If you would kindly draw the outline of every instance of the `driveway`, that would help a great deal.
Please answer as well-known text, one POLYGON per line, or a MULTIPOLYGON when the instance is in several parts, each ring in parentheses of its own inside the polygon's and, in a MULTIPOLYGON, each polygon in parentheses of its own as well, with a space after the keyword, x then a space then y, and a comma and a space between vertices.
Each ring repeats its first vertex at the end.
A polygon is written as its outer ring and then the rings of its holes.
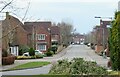
MULTIPOLYGON (((66 58, 70 60, 76 57, 80 57, 83 58, 88 61, 96 61, 98 65, 105 67, 107 67, 107 63, 108 59, 104 59, 103 57, 98 55, 92 50, 86 46, 84 45, 70 45, 69 47, 65 49, 61 52, 56 55, 55 55, 52 57, 46 57, 42 59, 37 59, 33 60, 35 59, 29 60, 17 60, 14 62, 16 63, 10 66, 13 67, 16 65, 17 65, 28 62, 33 61, 48 61, 53 63, 57 61, 58 60, 66 59, 66 58)), ((43 74, 47 74, 49 72, 51 65, 52 64, 39 68, 30 69, 22 70, 10 71, 2 72, 2 75, 32 75, 43 74)), ((2 68, 4 69, 8 66, 4 67, 2 68)))

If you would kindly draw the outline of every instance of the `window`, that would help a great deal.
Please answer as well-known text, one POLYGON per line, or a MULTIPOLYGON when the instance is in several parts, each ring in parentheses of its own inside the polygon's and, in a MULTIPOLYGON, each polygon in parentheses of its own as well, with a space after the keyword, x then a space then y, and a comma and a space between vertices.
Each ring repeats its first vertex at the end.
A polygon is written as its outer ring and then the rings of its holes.
POLYGON ((45 40, 45 34, 38 34, 38 40, 45 40))
POLYGON ((43 50, 46 51, 46 45, 38 45, 39 50, 43 50))

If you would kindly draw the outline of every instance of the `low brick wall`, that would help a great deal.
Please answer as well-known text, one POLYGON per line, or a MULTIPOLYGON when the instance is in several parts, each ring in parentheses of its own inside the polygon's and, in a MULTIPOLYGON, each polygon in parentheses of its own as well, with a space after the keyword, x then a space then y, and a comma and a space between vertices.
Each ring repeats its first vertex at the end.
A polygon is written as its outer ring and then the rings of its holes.
POLYGON ((97 53, 101 53, 99 52, 103 50, 103 46, 98 46, 97 44, 95 47, 95 52, 97 53))
POLYGON ((15 56, 8 56, 6 57, 2 57, 2 65, 8 65, 13 64, 15 60, 15 56))

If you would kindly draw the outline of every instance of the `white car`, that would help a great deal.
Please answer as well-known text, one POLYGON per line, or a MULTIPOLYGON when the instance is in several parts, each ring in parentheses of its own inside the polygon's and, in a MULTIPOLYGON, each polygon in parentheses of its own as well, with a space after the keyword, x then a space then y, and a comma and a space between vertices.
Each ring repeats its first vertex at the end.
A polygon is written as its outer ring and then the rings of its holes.
MULTIPOLYGON (((44 53, 39 50, 35 50, 35 55, 40 55, 38 54, 44 55, 44 53)), ((23 56, 30 56, 29 52, 27 52, 22 55, 23 56)))
POLYGON ((45 54, 39 50, 35 50, 35 55, 40 54, 45 54))
POLYGON ((27 52, 22 55, 23 56, 30 56, 29 53, 30 52, 27 52))
POLYGON ((90 46, 91 44, 92 43, 88 43, 87 46, 90 46))

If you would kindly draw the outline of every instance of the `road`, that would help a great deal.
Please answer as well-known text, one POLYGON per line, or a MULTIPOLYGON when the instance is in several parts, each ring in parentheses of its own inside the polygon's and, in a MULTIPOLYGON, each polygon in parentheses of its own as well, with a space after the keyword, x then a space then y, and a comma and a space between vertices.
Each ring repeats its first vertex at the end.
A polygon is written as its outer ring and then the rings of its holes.
MULTIPOLYGON (((69 47, 65 49, 61 52, 56 55, 55 55, 52 57, 46 57, 42 59, 28 60, 16 60, 16 64, 24 63, 32 61, 48 61, 53 63, 59 60, 66 59, 66 58, 70 60, 76 57, 84 58, 85 60, 90 61, 96 61, 98 65, 105 67, 108 67, 106 66, 107 64, 108 59, 104 59, 103 57, 98 55, 92 50, 86 46, 84 45, 70 45, 69 47)), ((52 64, 39 68, 30 69, 22 70, 10 71, 2 72, 2 75, 32 75, 43 74, 47 74, 49 72, 51 65, 52 64)))
POLYGON ((98 65, 105 67, 107 67, 107 65, 108 59, 105 59, 101 56, 100 56, 94 52, 95 51, 90 48, 84 45, 73 45, 71 46, 70 46, 65 55, 61 57, 61 59, 68 58, 70 60, 76 57, 80 57, 85 59, 83 60, 89 61, 93 61, 97 62, 98 65))

